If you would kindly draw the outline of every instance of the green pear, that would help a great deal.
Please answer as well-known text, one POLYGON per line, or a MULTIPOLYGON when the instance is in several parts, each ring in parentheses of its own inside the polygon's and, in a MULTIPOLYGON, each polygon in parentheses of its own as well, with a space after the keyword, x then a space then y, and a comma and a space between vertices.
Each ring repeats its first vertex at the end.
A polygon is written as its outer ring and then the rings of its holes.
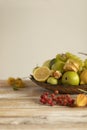
POLYGON ((68 71, 64 73, 62 77, 62 84, 75 85, 79 85, 80 79, 79 81, 79 76, 76 72, 72 71, 68 71))

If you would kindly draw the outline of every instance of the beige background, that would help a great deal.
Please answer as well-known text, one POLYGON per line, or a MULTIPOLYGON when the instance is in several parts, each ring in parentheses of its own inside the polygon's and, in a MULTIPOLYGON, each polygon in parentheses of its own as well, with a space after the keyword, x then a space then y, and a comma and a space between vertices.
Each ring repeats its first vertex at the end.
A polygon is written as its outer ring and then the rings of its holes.
POLYGON ((42 61, 55 57, 57 53, 63 53, 67 51, 69 51, 73 53, 78 54, 79 51, 83 52, 87 52, 87 0, 0 0, 0 79, 5 79, 9 77, 10 76, 18 77, 22 77, 27 76, 32 73, 32 70, 37 64, 40 65, 44 62, 42 61))

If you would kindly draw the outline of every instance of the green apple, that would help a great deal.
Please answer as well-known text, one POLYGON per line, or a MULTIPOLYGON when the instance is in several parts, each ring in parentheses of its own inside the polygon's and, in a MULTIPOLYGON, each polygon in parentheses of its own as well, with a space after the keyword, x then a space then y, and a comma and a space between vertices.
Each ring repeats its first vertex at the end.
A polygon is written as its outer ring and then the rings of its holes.
POLYGON ((54 85, 58 84, 58 80, 57 79, 53 77, 49 77, 47 80, 47 83, 54 85))
POLYGON ((79 81, 79 76, 76 72, 72 71, 68 71, 64 73, 62 77, 62 82, 63 84, 74 85, 79 85, 80 79, 79 81))

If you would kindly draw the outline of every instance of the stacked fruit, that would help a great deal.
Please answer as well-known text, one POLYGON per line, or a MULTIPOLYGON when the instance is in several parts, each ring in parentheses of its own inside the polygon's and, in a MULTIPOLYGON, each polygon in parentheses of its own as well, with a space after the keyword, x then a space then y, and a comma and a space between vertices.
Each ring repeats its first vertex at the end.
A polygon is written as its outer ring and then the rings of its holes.
POLYGON ((45 61, 42 66, 34 68, 33 73, 33 75, 34 79, 40 82, 46 82, 53 85, 61 84, 76 85, 74 86, 81 84, 87 84, 87 59, 84 60, 84 61, 79 57, 71 53, 67 52, 63 54, 58 54, 52 59, 45 61))

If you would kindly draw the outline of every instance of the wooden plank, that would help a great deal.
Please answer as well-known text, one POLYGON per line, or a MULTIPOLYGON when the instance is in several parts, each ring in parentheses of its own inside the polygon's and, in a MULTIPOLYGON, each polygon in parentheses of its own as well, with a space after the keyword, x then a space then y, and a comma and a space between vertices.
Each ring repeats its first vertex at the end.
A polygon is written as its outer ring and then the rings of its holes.
MULTIPOLYGON (((55 125, 59 123, 60 122, 61 124, 66 123, 71 124, 69 123, 73 124, 77 123, 78 125, 78 123, 85 124, 87 127, 87 115, 83 114, 84 115, 74 114, 74 116, 72 112, 72 114, 67 112, 66 111, 66 115, 65 113, 60 113, 58 114, 57 112, 57 115, 51 115, 51 112, 49 116, 49 113, 48 115, 46 114, 42 115, 44 114, 40 115, 41 114, 35 115, 35 113, 31 115, 28 114, 28 116, 22 114, 20 117, 20 115, 18 116, 17 114, 17 117, 15 111, 14 114, 8 115, 10 116, 6 115, 5 115, 1 117, 0 115, 0 124, 6 125, 9 124, 14 124, 16 125, 21 124, 25 124, 29 125, 34 124, 43 125, 41 124, 55 125)), ((29 110, 28 112, 30 112, 29 110)), ((80 111, 79 113, 81 113, 80 111)))
POLYGON ((23 98, 22 100, 22 98, 8 99, 0 99, 0 109, 3 108, 10 108, 8 109, 13 108, 20 109, 18 108, 23 109, 23 108, 28 109, 34 109, 37 108, 35 109, 40 108, 42 109, 43 107, 43 109, 47 107, 49 108, 49 107, 53 109, 54 108, 59 108, 64 109, 62 108, 67 109, 67 107, 60 106, 56 105, 54 106, 44 105, 39 102, 39 98, 37 97, 26 97, 28 98, 23 98))
POLYGON ((4 98, 8 99, 17 98, 25 98, 30 96, 31 98, 31 96, 35 97, 41 95, 41 94, 44 90, 45 92, 46 90, 39 87, 30 81, 25 81, 26 87, 25 88, 21 88, 17 91, 14 91, 12 87, 8 85, 9 84, 5 81, 0 81, 0 99, 4 99, 2 98, 6 99, 4 98))
POLYGON ((43 108, 46 106, 41 104, 40 105, 39 98, 40 97, 27 97, 23 98, 19 98, 5 99, 0 99, 0 108, 32 108, 30 109, 34 108, 38 108, 39 107, 43 108))
POLYGON ((58 124, 53 125, 49 124, 51 125, 45 124, 39 125, 35 124, 31 125, 33 124, 29 125, 25 124, 15 125, 11 124, 13 125, 0 125, 0 129, 3 130, 87 130, 87 124, 85 123, 72 123, 72 122, 70 123, 66 122, 68 123, 62 122, 64 123, 58 122, 58 124))
POLYGON ((83 122, 87 122, 87 109, 77 109, 79 108, 75 109, 71 109, 67 108, 68 109, 62 108, 64 109, 58 108, 54 108, 46 107, 43 109, 39 108, 35 109, 37 108, 29 109, 15 109, 17 108, 13 109, 11 109, 7 108, 9 109, 6 108, 0 109, 0 117, 23 117, 21 118, 25 117, 29 117, 30 121, 33 122, 33 120, 38 123, 40 123, 40 121, 43 122, 50 122, 51 124, 55 122, 57 123, 59 121, 69 121, 76 122, 74 121, 83 122))
POLYGON ((26 85, 26 87, 18 91, 14 91, 7 83, 6 81, 0 81, 0 130, 23 130, 32 130, 42 130, 46 129, 49 130, 54 130, 58 129, 62 130, 66 130, 70 129, 71 130, 74 128, 77 130, 77 129, 82 130, 86 128, 87 130, 87 107, 83 108, 72 108, 61 106, 53 106, 53 107, 40 104, 39 100, 39 96, 46 90, 39 87, 34 84, 30 81, 25 81, 26 85))

